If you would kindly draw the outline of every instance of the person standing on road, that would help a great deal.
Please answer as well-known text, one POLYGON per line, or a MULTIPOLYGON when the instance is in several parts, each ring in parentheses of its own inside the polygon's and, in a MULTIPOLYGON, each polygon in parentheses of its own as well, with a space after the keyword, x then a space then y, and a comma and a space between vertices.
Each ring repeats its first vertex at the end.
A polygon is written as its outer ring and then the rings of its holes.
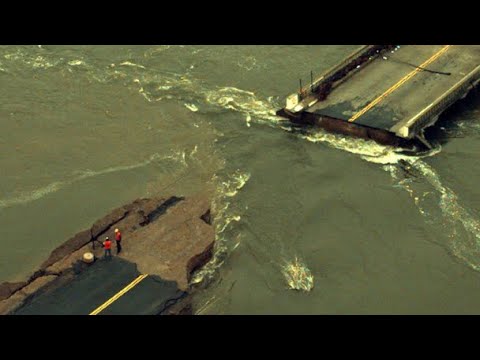
POLYGON ((105 250, 104 258, 106 259, 108 255, 109 259, 110 258, 112 257, 111 252, 111 242, 108 236, 107 236, 104 241, 103 246, 105 250))
POLYGON ((117 250, 117 254, 119 254, 120 253, 122 249, 121 244, 122 237, 121 233, 118 228, 114 230, 115 234, 115 237, 117 250))

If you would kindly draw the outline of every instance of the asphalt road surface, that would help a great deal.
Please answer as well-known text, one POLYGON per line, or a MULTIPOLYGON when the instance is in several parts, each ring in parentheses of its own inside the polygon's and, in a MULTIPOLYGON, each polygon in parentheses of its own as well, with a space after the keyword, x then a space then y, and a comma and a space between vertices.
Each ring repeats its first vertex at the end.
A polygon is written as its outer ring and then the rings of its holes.
POLYGON ((111 260, 100 259, 65 284, 61 283, 61 279, 57 279, 58 287, 53 284, 52 289, 38 294, 16 311, 13 315, 86 315, 90 314, 101 315, 154 315, 159 314, 167 307, 186 294, 178 289, 175 282, 166 281, 156 276, 141 275, 134 264, 113 256, 111 260))
POLYGON ((390 131, 398 122, 412 118, 427 106, 441 96, 477 66, 480 53, 480 46, 468 46, 454 45, 443 51, 444 45, 407 45, 394 52, 385 54, 386 60, 381 57, 374 60, 334 89, 325 101, 319 102, 311 107, 308 112, 329 116, 347 121, 353 121, 358 124, 390 131), (447 73, 448 75, 423 71, 414 72, 415 68, 406 63, 418 65, 424 64, 428 70, 447 73), (367 106, 381 96, 381 101, 369 110, 362 112, 367 106), (409 74, 413 76, 406 78, 409 74))

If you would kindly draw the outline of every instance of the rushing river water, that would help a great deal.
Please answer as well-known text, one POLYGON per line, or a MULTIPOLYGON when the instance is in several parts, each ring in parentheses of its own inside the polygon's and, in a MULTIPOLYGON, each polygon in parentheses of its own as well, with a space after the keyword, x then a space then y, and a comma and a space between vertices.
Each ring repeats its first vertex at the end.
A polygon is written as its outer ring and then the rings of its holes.
POLYGON ((358 46, 65 46, 0 46, 0 281, 23 279, 46 258, 52 249, 114 208, 138 197, 159 194, 186 195, 213 188, 217 245, 215 261, 199 274, 210 284, 196 300, 195 312, 199 314, 355 314, 480 313, 480 166, 480 98, 474 94, 443 116, 435 130, 436 150, 417 157, 403 155, 397 150, 369 142, 331 135, 319 130, 306 135, 293 131, 287 123, 274 115, 286 96, 297 88, 298 78, 309 79, 310 71, 323 72, 358 46), (313 275, 313 289, 308 292, 289 290, 283 269, 297 257, 313 275))

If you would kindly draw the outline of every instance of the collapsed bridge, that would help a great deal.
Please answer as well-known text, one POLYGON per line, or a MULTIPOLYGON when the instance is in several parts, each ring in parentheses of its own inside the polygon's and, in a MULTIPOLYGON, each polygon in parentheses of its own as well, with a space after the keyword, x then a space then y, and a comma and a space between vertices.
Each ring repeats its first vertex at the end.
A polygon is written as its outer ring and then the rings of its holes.
POLYGON ((467 95, 480 81, 480 45, 363 45, 339 63, 314 80, 313 75, 310 84, 303 86, 295 93, 287 97, 286 106, 277 112, 279 116, 287 118, 295 124, 318 126, 328 131, 373 140, 381 144, 406 147, 416 144, 430 147, 424 136, 424 129, 434 124, 441 113, 457 101, 467 95))

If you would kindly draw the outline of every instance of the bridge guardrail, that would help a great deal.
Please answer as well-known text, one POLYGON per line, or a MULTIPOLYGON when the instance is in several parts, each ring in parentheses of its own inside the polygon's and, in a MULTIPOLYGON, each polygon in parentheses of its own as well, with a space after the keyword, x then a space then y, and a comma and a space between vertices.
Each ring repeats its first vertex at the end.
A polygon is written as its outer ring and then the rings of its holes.
POLYGON ((421 112, 407 122, 404 126, 405 127, 409 128, 408 138, 412 138, 417 135, 420 130, 427 126, 431 119, 440 114, 477 84, 480 80, 480 64, 472 71, 458 82, 440 98, 421 111, 421 112))

